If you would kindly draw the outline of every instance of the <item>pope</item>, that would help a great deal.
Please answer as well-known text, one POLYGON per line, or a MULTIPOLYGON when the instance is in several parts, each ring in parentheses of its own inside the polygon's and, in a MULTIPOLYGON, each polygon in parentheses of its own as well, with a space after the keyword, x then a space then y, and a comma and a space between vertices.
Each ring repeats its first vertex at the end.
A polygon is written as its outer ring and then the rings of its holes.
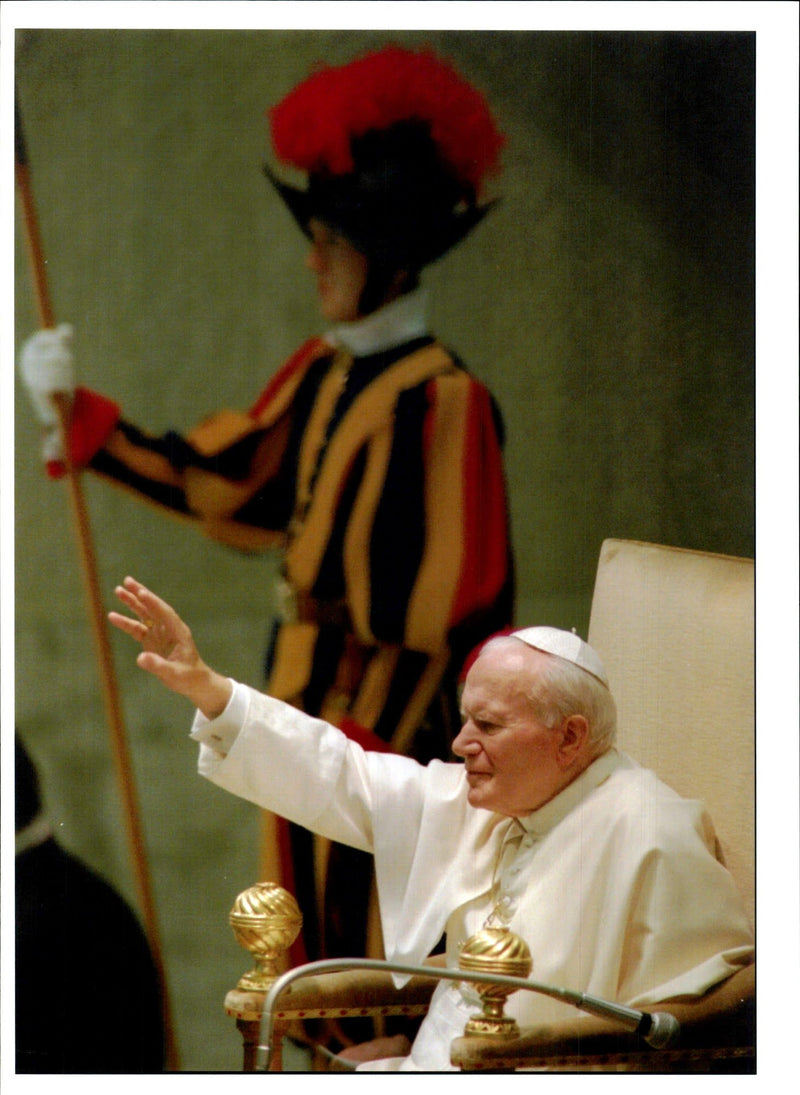
MULTIPOLYGON (((461 944, 484 926, 505 925, 527 942, 533 956, 536 980, 637 1008, 701 995, 753 961, 753 933, 731 875, 717 857, 714 826, 701 802, 684 799, 615 746, 616 708, 598 653, 575 634, 548 627, 530 627, 487 641, 468 671, 462 697, 462 727, 452 746, 461 763, 429 762, 364 749, 333 726, 217 673, 201 659, 189 628, 168 604, 130 577, 116 591, 130 615, 112 612, 111 622, 143 646, 137 663, 197 707, 191 735, 199 744, 199 773, 219 786, 279 813, 317 833, 374 855, 383 936, 389 961, 418 967, 445 936, 444 962, 455 969, 461 944)), ((360 1069, 419 1071, 448 1070, 450 1041, 461 1035, 475 1003, 468 985, 441 981, 410 1051, 361 1061, 360 1069)), ((526 992, 512 995, 507 1011, 522 1024, 550 1023, 564 1017, 565 1004, 526 992)))

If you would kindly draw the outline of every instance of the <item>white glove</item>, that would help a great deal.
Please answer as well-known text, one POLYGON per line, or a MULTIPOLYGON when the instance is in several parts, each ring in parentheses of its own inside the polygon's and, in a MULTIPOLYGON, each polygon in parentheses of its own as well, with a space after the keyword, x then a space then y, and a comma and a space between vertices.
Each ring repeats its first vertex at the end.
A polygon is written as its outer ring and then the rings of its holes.
POLYGON ((64 393, 71 399, 75 388, 73 360, 71 349, 73 330, 70 324, 62 324, 55 328, 40 330, 26 340, 21 349, 19 363, 21 376, 26 386, 35 412, 41 424, 48 428, 57 427, 59 423, 58 413, 51 397, 55 393, 64 393))

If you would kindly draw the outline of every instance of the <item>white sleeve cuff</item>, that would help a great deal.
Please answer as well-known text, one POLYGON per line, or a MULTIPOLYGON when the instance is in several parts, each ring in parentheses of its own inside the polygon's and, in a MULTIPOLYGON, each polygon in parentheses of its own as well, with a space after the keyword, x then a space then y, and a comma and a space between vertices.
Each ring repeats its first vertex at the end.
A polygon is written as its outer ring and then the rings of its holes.
POLYGON ((208 747, 222 757, 226 756, 232 747, 242 727, 249 708, 249 692, 246 687, 231 679, 233 689, 230 700, 222 713, 215 719, 209 720, 198 710, 195 715, 190 735, 193 740, 208 747))

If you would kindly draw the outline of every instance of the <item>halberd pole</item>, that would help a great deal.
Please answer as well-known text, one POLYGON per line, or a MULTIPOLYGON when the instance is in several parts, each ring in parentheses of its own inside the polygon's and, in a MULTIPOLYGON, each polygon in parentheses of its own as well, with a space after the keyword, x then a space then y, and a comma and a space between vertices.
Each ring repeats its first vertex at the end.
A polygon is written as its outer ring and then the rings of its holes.
MULTIPOLYGON (((132 763, 128 746, 105 615, 97 574, 97 566, 88 513, 79 472, 72 464, 69 444, 71 407, 67 395, 56 395, 54 399, 60 419, 68 485, 76 538, 110 733, 114 765, 122 799, 129 849, 144 926, 160 981, 166 1045, 166 1061, 169 1071, 179 1071, 179 1064, 155 907, 149 873, 132 763)), ((25 224, 30 264, 40 323, 43 328, 53 328, 55 323, 31 182, 29 164, 19 104, 15 98, 15 178, 25 224)))

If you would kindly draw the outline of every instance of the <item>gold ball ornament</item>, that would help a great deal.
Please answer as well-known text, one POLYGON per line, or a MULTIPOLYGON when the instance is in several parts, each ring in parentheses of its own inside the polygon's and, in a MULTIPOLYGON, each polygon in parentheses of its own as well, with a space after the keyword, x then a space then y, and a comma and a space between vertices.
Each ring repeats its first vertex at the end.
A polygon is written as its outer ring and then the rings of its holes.
POLYGON ((280 961, 298 936, 302 926, 302 915, 295 899, 289 892, 272 882, 260 882, 239 894, 229 915, 229 921, 238 943, 254 955, 256 966, 241 978, 238 984, 239 990, 266 992, 282 971, 279 967, 280 961))
MULTIPOLYGON (((459 958, 459 968, 465 971, 500 976, 527 978, 532 970, 532 959, 530 951, 524 940, 506 928, 485 928, 471 936, 462 947, 459 958)), ((520 1033, 516 1020, 504 1015, 505 1000, 515 991, 514 987, 477 982, 469 982, 481 998, 484 1012, 471 1018, 465 1028, 465 1036, 478 1035, 502 1038, 514 1038, 520 1033)))

